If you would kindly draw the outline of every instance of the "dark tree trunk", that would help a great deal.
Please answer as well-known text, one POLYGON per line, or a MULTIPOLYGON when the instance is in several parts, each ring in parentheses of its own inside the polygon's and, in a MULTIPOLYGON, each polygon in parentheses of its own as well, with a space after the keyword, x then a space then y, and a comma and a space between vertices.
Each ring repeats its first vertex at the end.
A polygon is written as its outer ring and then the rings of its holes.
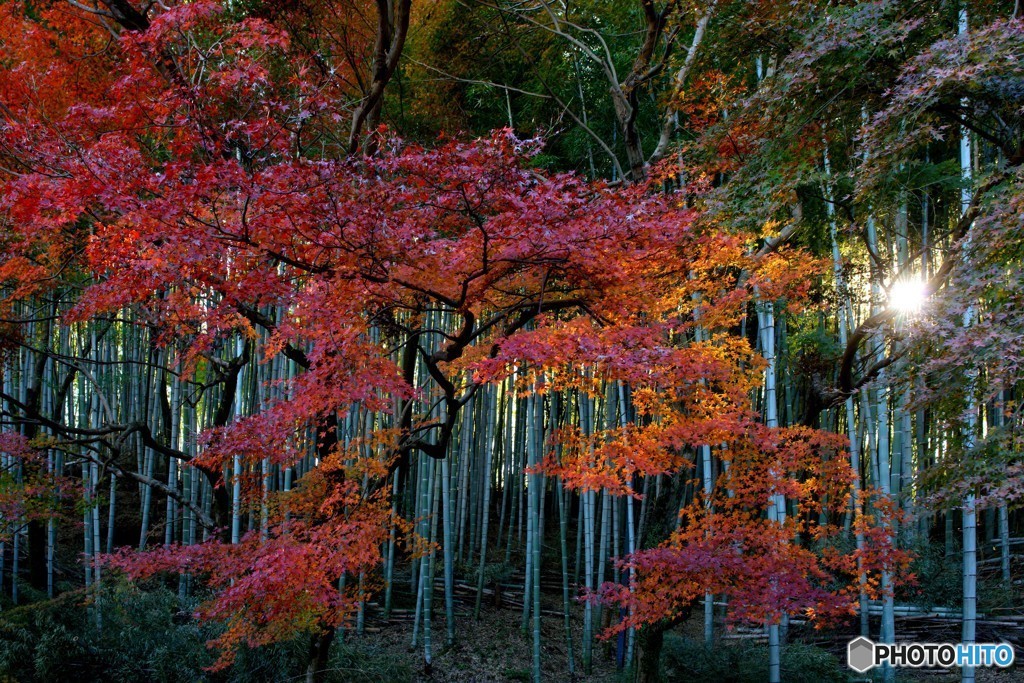
POLYGON ((616 88, 612 88, 613 102, 616 117, 622 134, 629 170, 629 181, 638 182, 643 179, 646 173, 641 139, 636 126, 637 104, 635 96, 628 96, 616 91, 616 88))
POLYGON ((664 635, 667 627, 659 622, 642 628, 637 634, 637 668, 635 680, 638 683, 655 683, 661 680, 660 671, 660 658, 664 640, 664 635))
POLYGON ((682 612, 670 619, 665 619, 646 626, 640 629, 637 634, 637 666, 635 679, 636 683, 655 683, 661 680, 660 662, 665 633, 688 620, 692 612, 692 605, 688 605, 682 612))
POLYGON ((35 520, 28 523, 28 544, 30 572, 30 586, 39 591, 47 591, 46 528, 42 521, 35 520))
POLYGON ((325 628, 313 636, 310 648, 310 657, 306 673, 306 683, 318 683, 326 679, 324 675, 328 669, 330 648, 335 636, 335 628, 325 628))

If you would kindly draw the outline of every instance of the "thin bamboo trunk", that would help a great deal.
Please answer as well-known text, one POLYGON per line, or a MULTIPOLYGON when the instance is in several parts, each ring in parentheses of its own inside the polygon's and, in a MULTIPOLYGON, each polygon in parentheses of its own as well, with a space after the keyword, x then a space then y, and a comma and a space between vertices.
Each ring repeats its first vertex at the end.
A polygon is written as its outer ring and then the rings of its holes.
MULTIPOLYGON (((963 509, 963 572, 963 620, 961 641, 965 644, 973 644, 976 640, 977 598, 977 516, 974 492, 969 492, 965 498, 963 509)), ((970 132, 966 127, 962 127, 960 133, 960 164, 963 187, 961 194, 961 216, 967 211, 973 199, 973 189, 972 144, 970 132)), ((964 449, 969 458, 975 445, 975 433, 977 422, 977 412, 973 393, 976 371, 971 370, 966 388, 967 400, 964 415, 964 449)), ((958 23, 958 35, 965 36, 968 31, 968 11, 965 3, 959 10, 958 23)), ((973 683, 975 679, 975 667, 965 665, 961 670, 961 683, 973 683)), ((963 315, 963 327, 968 328, 974 324, 975 312, 973 306, 969 306, 963 315)), ((962 105, 967 109, 967 100, 962 105)))
MULTIPOLYGON (((242 464, 240 455, 236 453, 233 457, 232 464, 231 532, 231 543, 236 544, 240 543, 241 529, 241 490, 242 464)), ((237 421, 244 413, 243 403, 245 367, 244 364, 237 374, 234 402, 234 416, 237 421)), ((244 353, 244 342, 240 334, 236 341, 236 353, 240 359, 244 353)))
POLYGON ((486 401, 486 409, 487 427, 485 437, 485 456, 481 473, 482 493, 482 503, 479 570, 477 592, 474 610, 474 618, 479 620, 485 579, 491 488, 491 464, 495 449, 495 442, 498 437, 495 433, 496 414, 498 407, 498 387, 490 387, 486 393, 489 400, 493 394, 493 400, 486 401))

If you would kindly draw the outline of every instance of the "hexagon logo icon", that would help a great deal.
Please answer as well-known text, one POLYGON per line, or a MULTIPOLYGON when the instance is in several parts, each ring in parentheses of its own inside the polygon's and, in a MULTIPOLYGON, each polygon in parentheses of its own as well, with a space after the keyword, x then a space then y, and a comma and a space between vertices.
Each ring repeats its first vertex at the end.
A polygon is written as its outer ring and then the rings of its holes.
POLYGON ((863 673, 874 667, 874 642, 862 636, 849 642, 848 647, 848 654, 847 658, 849 667, 859 673, 863 673))

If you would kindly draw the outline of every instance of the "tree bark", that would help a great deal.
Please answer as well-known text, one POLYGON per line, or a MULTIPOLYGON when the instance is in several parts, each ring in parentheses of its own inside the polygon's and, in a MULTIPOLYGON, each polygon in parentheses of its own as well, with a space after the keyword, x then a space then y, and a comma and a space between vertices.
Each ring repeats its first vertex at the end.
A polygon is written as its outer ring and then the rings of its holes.
POLYGON ((635 683, 656 683, 661 680, 661 672, 660 661, 664 643, 665 633, 688 620, 692 611, 692 606, 687 606, 680 614, 671 619, 662 620, 646 626, 638 630, 636 638, 637 656, 636 674, 634 678, 635 683))
POLYGON ((637 673, 635 679, 637 683, 655 683, 661 680, 660 658, 663 647, 666 628, 660 622, 640 629, 637 639, 637 673))
POLYGON ((310 657, 306 673, 306 683, 318 683, 325 680, 325 674, 328 668, 329 661, 330 647, 335 637, 335 628, 324 628, 318 633, 313 635, 310 650, 310 657))

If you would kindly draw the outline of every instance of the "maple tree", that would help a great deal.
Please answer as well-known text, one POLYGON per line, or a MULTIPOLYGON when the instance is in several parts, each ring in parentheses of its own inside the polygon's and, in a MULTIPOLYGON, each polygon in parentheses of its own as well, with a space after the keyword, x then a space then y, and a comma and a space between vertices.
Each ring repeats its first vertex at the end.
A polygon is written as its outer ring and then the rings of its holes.
MULTIPOLYGON (((68 165, 45 194, 61 195, 99 220, 83 255, 95 278, 68 314, 71 321, 109 314, 129 305, 139 306, 148 321, 190 342, 180 349, 185 367, 200 368, 203 353, 240 327, 247 337, 267 329, 266 354, 285 354, 306 370, 291 381, 287 398, 214 431, 202 455, 194 458, 164 447, 170 456, 198 467, 213 481, 238 458, 247 466, 289 464, 303 452, 296 434, 313 428, 321 465, 276 507, 278 515, 238 543, 165 550, 116 562, 138 576, 174 566, 210 576, 224 590, 206 613, 234 619, 222 642, 256 645, 314 624, 329 638, 347 610, 332 585, 346 572, 356 574, 376 565, 384 510, 371 489, 352 489, 362 475, 378 478, 392 469, 404 478, 412 451, 443 459, 462 407, 482 383, 582 363, 647 394, 651 415, 672 406, 659 425, 609 441, 628 444, 629 471, 670 472, 681 464, 677 450, 687 443, 715 441, 735 427, 725 410, 730 403, 742 406, 755 380, 741 368, 752 360, 742 344, 702 344, 675 350, 669 340, 694 325, 678 303, 700 293, 702 325, 732 323, 745 304, 746 290, 712 287, 693 274, 749 268, 747 284, 780 294, 800 276, 780 257, 750 262, 742 237, 701 233, 689 226, 689 212, 642 188, 612 191, 569 176, 543 177, 522 165, 531 146, 502 133, 486 141, 424 149, 393 140, 379 156, 358 161, 289 161, 250 173, 235 159, 204 160, 200 168, 155 174, 140 163, 81 187, 82 168, 68 165), (418 396, 443 408, 443 418, 403 408, 394 431, 371 456, 338 450, 337 423, 354 404, 380 412, 418 396), (433 381, 428 389, 411 387, 401 368, 371 336, 371 329, 407 345, 403 355, 417 354, 433 381), (429 329, 431 310, 451 316, 450 333, 429 329), (696 388, 699 379, 721 385, 718 402, 696 388), (280 602, 258 600, 273 574, 280 602), (208 177, 213 185, 198 191, 194 178, 208 177), (240 607, 258 602, 256 615, 240 607)), ((26 174, 10 185, 10 211, 20 217, 36 209, 26 188, 49 182, 44 176, 26 174)), ((543 382, 561 390, 579 386, 580 373, 567 370, 543 382)), ((222 495, 214 521, 227 519, 227 500, 222 495)), ((107 426, 107 430, 145 430, 141 425, 107 426)), ((258 500, 260 489, 246 485, 244 495, 258 500)), ((27 286, 40 275, 30 269, 27 286)))

